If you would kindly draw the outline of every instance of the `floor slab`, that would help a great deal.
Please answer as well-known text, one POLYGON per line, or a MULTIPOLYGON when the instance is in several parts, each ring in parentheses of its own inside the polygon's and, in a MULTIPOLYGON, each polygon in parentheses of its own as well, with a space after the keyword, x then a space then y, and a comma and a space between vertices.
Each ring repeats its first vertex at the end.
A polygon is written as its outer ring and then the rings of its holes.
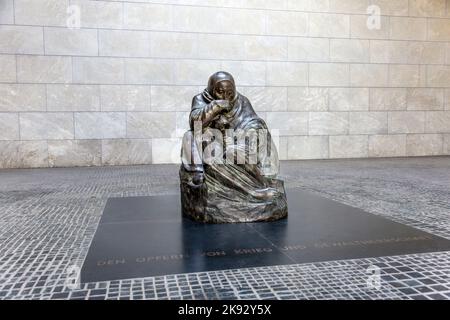
POLYGON ((207 271, 267 266, 385 256, 450 250, 450 240, 414 228, 317 195, 303 190, 293 189, 288 191, 289 217, 285 219, 273 222, 238 224, 205 224, 192 221, 181 217, 180 195, 110 198, 107 203, 81 272, 81 282, 102 281, 207 271))

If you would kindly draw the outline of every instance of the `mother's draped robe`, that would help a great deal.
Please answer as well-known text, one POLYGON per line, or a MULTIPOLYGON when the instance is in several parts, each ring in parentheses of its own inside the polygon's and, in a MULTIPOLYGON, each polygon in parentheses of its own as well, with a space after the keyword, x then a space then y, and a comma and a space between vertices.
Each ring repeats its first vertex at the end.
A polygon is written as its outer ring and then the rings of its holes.
POLYGON ((208 144, 194 138, 194 122, 205 119, 204 113, 208 111, 208 106, 213 99, 209 90, 205 89, 204 93, 196 95, 193 99, 190 120, 191 130, 184 134, 182 148, 182 163, 180 171, 182 206, 183 214, 192 217, 196 220, 213 223, 267 221, 279 219, 287 215, 287 204, 283 181, 275 178, 278 172, 278 155, 270 134, 264 121, 257 116, 249 100, 238 92, 231 103, 233 107, 230 112, 218 116, 208 123, 203 123, 202 133, 210 128, 219 130, 226 137, 225 129, 234 129, 238 137, 223 143, 223 156, 206 161, 204 157, 207 152, 203 152, 208 144), (259 158, 249 164, 249 153, 255 146, 248 146, 256 141, 251 139, 244 140, 242 137, 250 133, 266 133, 261 136, 267 140, 263 146, 267 150, 259 150, 259 158), (204 182, 196 186, 192 181, 193 177, 197 173, 204 173, 204 182), (239 155, 245 158, 246 162, 238 161, 239 155), (233 153, 235 157, 233 161, 228 161, 233 153))

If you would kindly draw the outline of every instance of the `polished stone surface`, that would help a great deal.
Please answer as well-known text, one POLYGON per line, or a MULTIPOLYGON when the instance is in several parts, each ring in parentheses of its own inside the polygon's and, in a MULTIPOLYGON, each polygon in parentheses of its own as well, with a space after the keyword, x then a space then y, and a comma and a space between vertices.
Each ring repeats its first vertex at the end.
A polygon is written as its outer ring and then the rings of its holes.
POLYGON ((199 223, 180 217, 180 195, 142 197, 110 198, 107 203, 81 272, 81 282, 89 282, 206 271, 336 260, 374 257, 450 250, 450 240, 445 239, 335 201, 305 191, 292 189, 288 193, 288 200, 291 213, 288 219, 267 223, 255 223, 214 225, 199 223))

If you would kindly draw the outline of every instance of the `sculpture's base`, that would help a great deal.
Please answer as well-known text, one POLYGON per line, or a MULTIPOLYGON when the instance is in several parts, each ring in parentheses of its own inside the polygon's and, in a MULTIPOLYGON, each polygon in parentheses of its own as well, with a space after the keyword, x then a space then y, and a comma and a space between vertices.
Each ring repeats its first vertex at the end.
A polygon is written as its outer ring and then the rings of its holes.
POLYGON ((301 190, 290 190, 287 195, 289 203, 289 218, 274 222, 238 224, 204 224, 181 218, 180 195, 143 197, 113 198, 109 199, 82 269, 81 282, 88 282, 225 269, 277 265, 415 253, 450 250, 450 241, 334 201, 301 190))
POLYGON ((242 223, 275 221, 281 219, 286 218, 288 214, 288 209, 285 190, 283 181, 278 179, 267 179, 264 184, 257 180, 250 174, 237 165, 223 165, 205 166, 205 182, 199 185, 192 184, 193 173, 185 170, 182 164, 180 172, 181 210, 184 216, 195 221, 206 223, 242 223), (220 175, 228 176, 229 179, 228 184, 233 179, 241 178, 247 182, 240 182, 241 187, 245 186, 246 191, 238 191, 242 189, 235 187, 230 187, 223 183, 220 179, 227 180, 220 175))
POLYGON ((205 223, 214 223, 218 224, 229 223, 269 222, 286 218, 288 215, 288 209, 286 195, 284 192, 284 182, 280 180, 276 180, 283 193, 279 193, 279 197, 266 202, 255 203, 240 201, 230 195, 229 198, 207 195, 206 188, 202 187, 194 188, 184 183, 180 184, 181 198, 181 211, 183 216, 194 221, 205 223))

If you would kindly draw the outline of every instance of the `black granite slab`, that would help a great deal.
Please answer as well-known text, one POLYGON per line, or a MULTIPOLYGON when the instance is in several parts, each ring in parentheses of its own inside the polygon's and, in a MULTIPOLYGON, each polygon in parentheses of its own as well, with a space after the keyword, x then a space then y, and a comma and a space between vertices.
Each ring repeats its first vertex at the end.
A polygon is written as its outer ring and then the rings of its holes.
POLYGON ((265 266, 384 256, 450 250, 450 240, 445 239, 364 211, 302 190, 288 190, 289 215, 287 219, 274 222, 239 224, 202 224, 181 217, 180 195, 116 198, 110 198, 107 203, 81 272, 81 282, 87 282, 122 279, 182 273, 265 266))

